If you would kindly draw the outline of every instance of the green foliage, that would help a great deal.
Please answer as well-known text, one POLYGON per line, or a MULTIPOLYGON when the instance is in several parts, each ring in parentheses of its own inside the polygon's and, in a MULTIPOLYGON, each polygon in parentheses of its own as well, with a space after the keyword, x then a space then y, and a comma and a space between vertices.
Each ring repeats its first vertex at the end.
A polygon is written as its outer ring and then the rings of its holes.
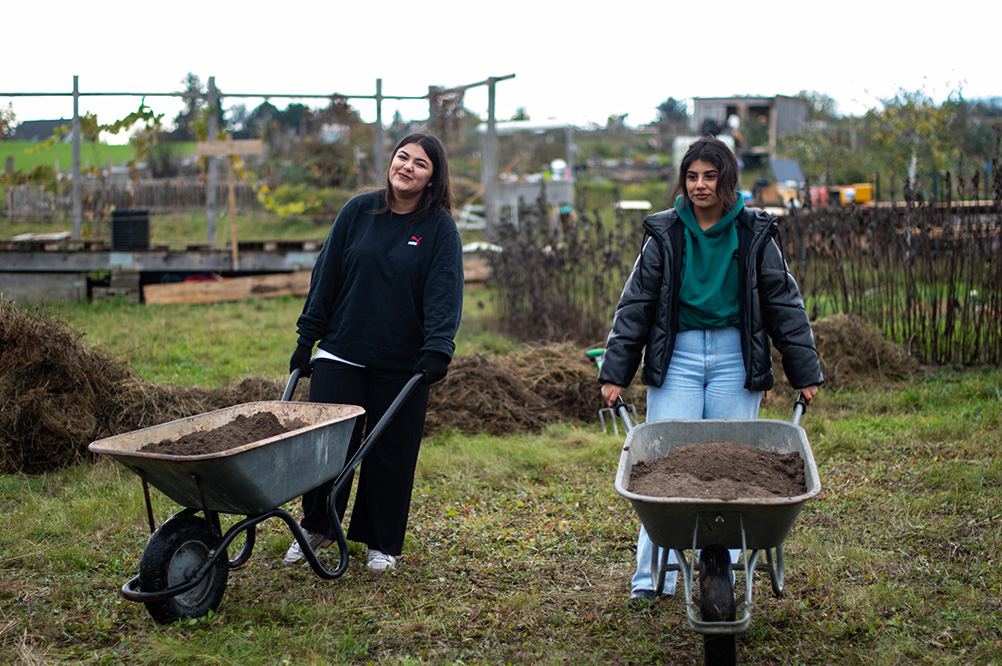
POLYGON ((930 97, 918 92, 902 92, 894 98, 883 102, 883 111, 870 110, 863 119, 873 146, 880 151, 893 176, 900 178, 907 176, 913 168, 913 160, 927 170, 941 171, 949 169, 952 142, 949 130, 954 108, 953 104, 936 105, 930 97))
POLYGON ((301 216, 325 216, 332 219, 352 195, 352 191, 338 188, 314 189, 305 184, 281 184, 273 192, 266 184, 257 189, 257 196, 264 209, 282 217, 301 216))
MULTIPOLYGON (((106 132, 115 135, 123 131, 129 130, 138 123, 143 122, 146 130, 159 128, 164 114, 156 114, 141 101, 139 108, 125 117, 106 124, 99 123, 96 114, 83 114, 80 119, 81 138, 91 142, 97 142, 101 134, 106 132)), ((72 123, 67 123, 56 128, 51 137, 34 145, 27 150, 32 153, 42 152, 63 141, 72 131, 72 123)), ((137 149, 141 158, 145 150, 145 144, 137 144, 137 149)))
MULTIPOLYGON (((179 141, 207 140, 208 134, 208 107, 205 88, 197 75, 189 71, 182 80, 184 97, 184 106, 174 120, 175 129, 170 133, 173 139, 179 141)), ((219 128, 225 127, 222 118, 221 99, 214 111, 220 120, 219 128)))
POLYGON ((796 159, 810 185, 840 185, 870 182, 875 174, 880 168, 872 152, 860 152, 852 146, 850 121, 830 121, 824 131, 813 131, 788 135, 780 138, 777 143, 777 153, 785 159, 796 159))
POLYGON ((802 98, 808 105, 808 122, 828 121, 833 120, 838 117, 838 113, 837 104, 834 99, 827 95, 814 91, 807 91, 805 90, 800 92, 798 96, 802 98))
POLYGON ((666 101, 658 105, 658 122, 664 124, 673 125, 686 124, 689 118, 686 101, 678 100, 670 96, 666 101))
POLYGON ((879 176, 884 183, 898 183, 897 191, 901 193, 906 180, 914 177, 913 189, 935 190, 935 184, 928 185, 930 178, 943 179, 949 173, 956 191, 973 197, 977 188, 966 182, 983 183, 986 167, 999 156, 996 134, 1002 123, 1002 105, 993 100, 968 102, 957 93, 938 105, 924 93, 903 91, 892 99, 884 100, 881 108, 870 109, 863 117, 837 117, 832 99, 818 93, 801 92, 810 107, 810 125, 804 132, 779 138, 776 154, 780 157, 797 159, 808 180, 815 185, 844 185, 872 181, 879 176))

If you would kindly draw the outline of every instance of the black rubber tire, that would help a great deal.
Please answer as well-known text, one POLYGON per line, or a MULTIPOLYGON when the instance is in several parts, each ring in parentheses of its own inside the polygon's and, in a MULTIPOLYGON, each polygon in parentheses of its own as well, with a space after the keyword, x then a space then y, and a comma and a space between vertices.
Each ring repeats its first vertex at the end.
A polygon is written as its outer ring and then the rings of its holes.
MULTIPOLYGON (((179 585, 191 579, 192 574, 208 560, 218 541, 208 521, 192 514, 182 513, 174 516, 163 524, 151 537, 144 550, 140 565, 140 590, 144 592, 155 592, 179 585)), ((196 587, 186 592, 164 600, 143 602, 149 613, 159 624, 168 624, 179 619, 202 617, 218 607, 226 588, 228 573, 228 558, 224 553, 196 587)))
MULTIPOLYGON (((720 546, 709 546, 700 551, 700 587, 701 619, 706 622, 733 621, 736 616, 736 607, 731 574, 731 563, 729 550, 720 546)), ((730 666, 736 664, 736 634, 704 634, 704 663, 708 666, 730 666)))

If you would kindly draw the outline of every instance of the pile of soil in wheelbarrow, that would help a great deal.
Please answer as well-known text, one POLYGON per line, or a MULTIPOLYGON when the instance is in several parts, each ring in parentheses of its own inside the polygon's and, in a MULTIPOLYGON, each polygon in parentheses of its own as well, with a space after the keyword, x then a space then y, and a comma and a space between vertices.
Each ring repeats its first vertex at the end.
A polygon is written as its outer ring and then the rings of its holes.
POLYGON ((637 494, 649 496, 731 500, 749 498, 794 497, 806 493, 806 485, 803 459, 798 452, 780 453, 733 442, 709 441, 679 447, 658 458, 633 464, 628 490, 637 494))
POLYGON ((284 426, 272 412, 259 412, 248 416, 237 415, 233 421, 210 430, 193 432, 176 439, 168 439, 149 443, 140 448, 141 452, 166 454, 182 456, 215 453, 225 451, 292 431, 308 424, 298 419, 284 426))

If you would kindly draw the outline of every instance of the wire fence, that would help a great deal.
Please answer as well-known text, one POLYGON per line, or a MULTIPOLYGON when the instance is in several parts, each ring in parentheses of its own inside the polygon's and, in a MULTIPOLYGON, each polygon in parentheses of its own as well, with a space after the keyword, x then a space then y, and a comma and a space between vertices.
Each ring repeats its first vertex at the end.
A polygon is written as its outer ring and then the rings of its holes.
MULTIPOLYGON (((81 188, 82 213, 86 220, 99 221, 110 219, 111 210, 144 209, 155 215, 189 212, 204 212, 207 204, 206 184, 202 178, 183 178, 120 180, 96 179, 84 181, 81 188)), ((72 206, 68 187, 44 188, 26 185, 9 188, 6 193, 5 216, 10 222, 46 222, 66 219, 72 206)), ((262 209, 252 184, 240 180, 234 185, 235 205, 239 212, 262 209)), ((216 201, 227 202, 229 190, 227 183, 217 183, 216 188, 216 201)))

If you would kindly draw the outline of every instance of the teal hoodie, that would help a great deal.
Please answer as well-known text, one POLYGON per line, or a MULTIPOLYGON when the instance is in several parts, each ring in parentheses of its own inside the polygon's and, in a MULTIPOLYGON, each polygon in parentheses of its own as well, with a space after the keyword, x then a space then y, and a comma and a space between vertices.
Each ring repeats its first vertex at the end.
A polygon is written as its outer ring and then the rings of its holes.
POLYGON ((675 208, 684 224, 685 244, 680 291, 679 330, 705 330, 739 326, 738 279, 738 239, 736 217, 744 207, 744 201, 740 197, 732 209, 712 227, 704 231, 698 224, 690 207, 679 194, 675 202, 675 208))

